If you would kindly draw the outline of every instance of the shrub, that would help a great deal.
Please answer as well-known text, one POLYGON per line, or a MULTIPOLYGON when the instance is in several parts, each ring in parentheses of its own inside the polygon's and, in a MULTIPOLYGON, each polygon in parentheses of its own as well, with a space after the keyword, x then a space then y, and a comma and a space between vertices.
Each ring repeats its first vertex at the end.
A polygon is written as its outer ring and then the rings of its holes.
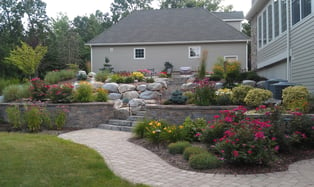
POLYGON ((56 70, 54 71, 48 72, 45 77, 44 79, 45 81, 46 82, 50 84, 55 84, 61 81, 67 80, 75 78, 75 72, 72 70, 59 70, 61 71, 56 70))
POLYGON ((139 72, 132 72, 132 77, 137 80, 139 81, 143 81, 145 76, 144 75, 143 73, 139 72))
MULTIPOLYGON (((134 77, 125 77, 123 82, 126 83, 134 83, 135 79, 134 81, 134 77)), ((137 78, 137 80, 138 80, 138 79, 137 78)))
POLYGON ((219 89, 215 92, 216 96, 216 104, 219 105, 227 105, 232 104, 231 98, 232 92, 230 89, 226 88, 224 89, 219 89))
POLYGON ((203 153, 207 153, 208 151, 203 148, 195 146, 190 146, 192 147, 188 147, 184 150, 183 154, 183 158, 186 160, 189 160, 192 155, 200 154, 203 153))
POLYGON ((214 91, 215 84, 214 82, 210 82, 209 79, 205 79, 197 82, 198 84, 198 86, 195 90, 194 96, 195 96, 194 100, 196 105, 204 106, 208 106, 208 105, 216 103, 215 102, 215 89, 214 91))
POLYGON ((20 81, 17 79, 4 79, 0 78, 0 95, 2 95, 2 92, 4 88, 10 85, 14 85, 19 84, 20 81))
POLYGON ((200 153, 202 154, 198 154, 191 156, 191 158, 189 160, 189 164, 191 168, 196 169, 202 170, 203 169, 211 169, 219 167, 221 165, 221 161, 215 156, 209 153, 200 153))
POLYGON ((91 85, 87 82, 81 82, 79 85, 79 86, 76 90, 74 94, 74 100, 78 102, 89 102, 93 101, 93 89, 91 85))
POLYGON ((272 92, 268 90, 257 88, 253 88, 255 89, 251 89, 247 94, 244 100, 245 103, 249 106, 257 106, 261 105, 267 100, 271 98, 272 98, 272 92))
POLYGON ((190 116, 186 117, 184 123, 183 122, 183 127, 186 132, 186 136, 185 139, 189 141, 199 141, 200 139, 200 137, 199 137, 202 132, 202 128, 203 129, 207 126, 207 122, 203 119, 202 118, 198 118, 194 120, 191 120, 190 116))
POLYGON ((25 107, 24 118, 26 124, 29 131, 34 132, 35 132, 39 131, 43 122, 43 121, 40 108, 39 107, 34 105, 35 106, 27 106, 25 107))
POLYGON ((183 93, 183 96, 187 97, 187 102, 186 103, 190 104, 195 103, 194 98, 195 97, 193 92, 191 91, 187 91, 183 93))
POLYGON ((66 122, 67 117, 67 113, 69 113, 69 110, 64 106, 57 106, 56 109, 54 121, 55 125, 57 129, 62 129, 66 122))
POLYGON ((109 72, 105 71, 100 71, 96 74, 95 79, 95 80, 100 82, 104 82, 108 79, 109 75, 109 72))
POLYGON ((309 103, 310 94, 307 88, 303 86, 294 86, 292 87, 288 87, 284 89, 283 89, 282 93, 283 103, 286 109, 288 110, 295 111, 308 112, 309 110, 309 106, 308 101, 309 103))
POLYGON ((39 78, 35 78, 31 80, 31 84, 32 84, 30 87, 32 99, 34 102, 34 100, 37 101, 44 101, 42 100, 46 99, 47 95, 47 90, 48 92, 49 87, 44 81, 39 78))
POLYGON ((10 106, 6 108, 6 111, 8 122, 14 127, 12 128, 19 129, 22 127, 21 114, 20 110, 18 105, 13 105, 15 106, 10 106))
POLYGON ((171 94, 171 98, 169 100, 171 104, 185 104, 187 100, 187 97, 184 96, 181 91, 177 90, 171 94))
POLYGON ((146 138, 151 142, 155 144, 158 144, 162 142, 161 135, 162 132, 165 132, 166 129, 165 128, 169 125, 162 121, 158 121, 154 120, 152 121, 150 121, 145 128, 146 132, 145 134, 145 138, 146 138))
POLYGON ((248 92, 252 89, 253 89, 253 87, 245 85, 241 85, 238 87, 234 87, 232 90, 232 92, 231 99, 234 104, 238 104, 241 105, 245 104, 244 100, 248 92))
POLYGON ((155 82, 154 78, 147 78, 145 79, 146 83, 154 83, 155 82))
POLYGON ((8 102, 18 100, 24 98, 29 98, 31 94, 30 95, 29 84, 24 84, 22 85, 10 85, 6 87, 3 91, 4 101, 8 102))
POLYGON ((146 119, 141 120, 143 121, 138 121, 135 126, 132 130, 132 131, 135 135, 136 137, 140 138, 144 138, 145 132, 146 132, 146 128, 148 125, 150 121, 146 119))
MULTIPOLYGON (((223 137, 224 133, 227 129, 229 125, 223 121, 218 119, 216 120, 215 120, 202 131, 200 135, 201 142, 202 142, 208 145, 209 146, 215 144, 219 138, 223 137)), ((214 117, 218 118, 221 117, 217 115, 214 117)))
POLYGON ((191 146, 191 144, 189 142, 185 141, 180 141, 178 142, 169 144, 168 147, 168 149, 169 153, 174 154, 182 154, 186 148, 191 146))
POLYGON ((123 82, 123 79, 121 75, 120 77, 120 75, 115 73, 115 74, 110 75, 110 81, 113 82, 119 83, 123 82))
POLYGON ((98 88, 96 91, 95 101, 101 102, 105 102, 108 101, 108 91, 102 88, 98 88))
POLYGON ((71 84, 62 84, 58 85, 54 85, 50 86, 49 90, 48 91, 48 97, 50 98, 53 103, 68 103, 72 101, 73 87, 71 84))
POLYGON ((160 134, 161 140, 166 143, 170 143, 179 141, 187 139, 186 138, 186 130, 182 125, 178 126, 174 125, 166 125, 162 130, 160 134))

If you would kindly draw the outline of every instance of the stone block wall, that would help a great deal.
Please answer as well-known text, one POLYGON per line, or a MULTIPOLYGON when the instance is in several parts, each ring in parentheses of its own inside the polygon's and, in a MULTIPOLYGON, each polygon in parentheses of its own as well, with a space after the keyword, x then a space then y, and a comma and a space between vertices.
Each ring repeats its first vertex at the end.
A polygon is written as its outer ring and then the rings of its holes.
MULTIPOLYGON (((48 111, 52 113, 55 111, 57 106, 64 106, 70 111, 67 116, 67 120, 65 126, 65 127, 74 128, 92 128, 96 127, 100 124, 102 123, 106 123, 111 119, 113 118, 114 111, 112 103, 108 103, 98 102, 100 103, 94 102, 96 103, 82 103, 60 104, 49 104, 46 106, 48 111)), ((14 104, 14 103, 0 103, 0 119, 7 121, 7 117, 5 111, 7 107, 14 104)), ((25 104, 21 103, 16 103, 16 104, 20 105, 21 110, 23 110, 25 104)))
POLYGON ((212 120, 215 115, 220 115, 219 111, 222 110, 228 110, 236 108, 238 106, 205 106, 183 105, 146 105, 146 113, 145 118, 149 119, 160 120, 164 120, 170 123, 170 124, 174 124, 179 125, 183 123, 186 117, 190 116, 192 118, 190 119, 202 118, 206 119, 208 121, 212 120))

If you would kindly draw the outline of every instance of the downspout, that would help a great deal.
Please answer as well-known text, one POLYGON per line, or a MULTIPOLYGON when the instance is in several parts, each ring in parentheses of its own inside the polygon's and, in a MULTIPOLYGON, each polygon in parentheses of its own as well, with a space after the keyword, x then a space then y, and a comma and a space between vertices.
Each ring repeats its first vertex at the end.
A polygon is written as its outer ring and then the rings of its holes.
POLYGON ((90 54, 90 58, 91 60, 90 59, 91 67, 90 71, 93 72, 93 56, 92 47, 93 46, 89 45, 90 47, 90 51, 91 49, 90 54))
POLYGON ((246 45, 246 71, 249 71, 248 66, 248 48, 249 40, 247 40, 246 45))
POLYGON ((290 5, 290 0, 287 0, 287 4, 286 8, 287 16, 286 22, 287 26, 287 65, 286 69, 287 73, 287 79, 289 83, 291 80, 291 71, 290 73, 291 69, 290 64, 291 64, 291 60, 290 55, 291 57, 290 42, 290 20, 291 16, 290 5))

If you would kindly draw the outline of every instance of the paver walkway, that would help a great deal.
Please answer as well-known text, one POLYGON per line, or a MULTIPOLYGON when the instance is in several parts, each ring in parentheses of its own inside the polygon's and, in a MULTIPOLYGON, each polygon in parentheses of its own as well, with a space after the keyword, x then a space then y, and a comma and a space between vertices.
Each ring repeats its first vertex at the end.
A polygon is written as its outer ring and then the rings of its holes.
POLYGON ((314 159, 302 161, 295 163, 290 166, 288 171, 275 173, 252 175, 236 175, 208 174, 182 170, 174 167, 170 165, 151 152, 126 140, 132 136, 132 134, 127 132, 111 131, 99 129, 85 129, 62 134, 59 137, 73 141, 77 143, 83 144, 98 151, 104 158, 110 169, 117 175, 133 183, 142 183, 152 186, 175 187, 196 187, 229 186, 239 186, 243 187, 248 186, 266 186, 264 187, 280 186, 289 187, 314 186, 314 159))

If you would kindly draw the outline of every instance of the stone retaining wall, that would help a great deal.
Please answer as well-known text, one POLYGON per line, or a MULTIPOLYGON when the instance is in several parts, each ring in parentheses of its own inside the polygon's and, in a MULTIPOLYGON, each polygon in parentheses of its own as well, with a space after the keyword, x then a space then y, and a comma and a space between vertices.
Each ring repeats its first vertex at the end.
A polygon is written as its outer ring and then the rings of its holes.
POLYGON ((209 121, 213 119, 214 115, 219 115, 219 111, 222 110, 228 110, 236 108, 238 106, 205 106, 183 105, 146 105, 146 113, 145 118, 150 119, 160 120, 164 120, 172 124, 176 124, 178 125, 183 123, 186 117, 190 116, 192 120, 193 119, 199 118, 203 118, 209 121))
MULTIPOLYGON (((92 128, 96 127, 100 124, 102 123, 106 123, 111 119, 113 118, 114 111, 112 103, 105 103, 101 102, 103 103, 79 103, 63 104, 65 103, 59 104, 48 104, 47 106, 47 110, 51 112, 55 110, 57 106, 65 106, 70 112, 68 113, 67 120, 65 126, 65 127, 74 128, 92 128)), ((5 110, 8 106, 15 104, 13 103, 0 103, 0 119, 7 121, 7 118, 5 110)), ((22 103, 15 103, 21 106, 19 108, 23 109, 24 104, 22 103)))

